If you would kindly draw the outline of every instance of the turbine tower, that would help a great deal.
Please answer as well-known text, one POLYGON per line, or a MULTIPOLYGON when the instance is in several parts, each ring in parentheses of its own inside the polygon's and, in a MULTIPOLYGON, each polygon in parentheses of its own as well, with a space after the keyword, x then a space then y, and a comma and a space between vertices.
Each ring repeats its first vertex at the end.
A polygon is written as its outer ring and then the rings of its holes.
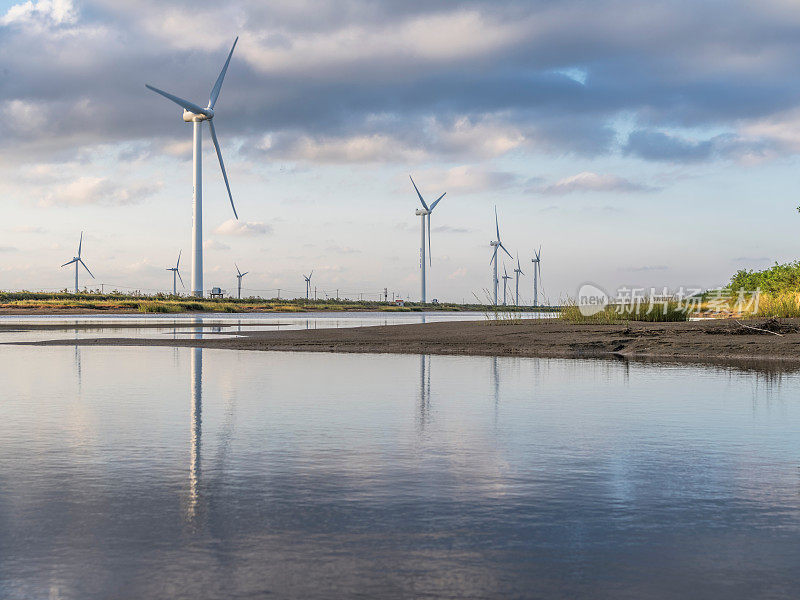
POLYGON ((524 275, 523 270, 522 272, 519 259, 519 255, 517 255, 517 268, 513 269, 516 276, 516 287, 515 302, 515 306, 520 306, 519 297, 519 279, 520 275, 524 275))
POLYGON ((242 273, 239 269, 235 262, 236 270, 237 268, 238 290, 238 299, 241 299, 241 288, 242 278, 250 272, 248 272, 242 273))
POLYGON ((533 282, 533 306, 536 307, 538 306, 538 279, 540 276, 540 262, 541 244, 539 249, 534 251, 536 257, 532 259, 532 263, 534 263, 533 282))
POLYGON ((81 257, 82 241, 83 232, 81 232, 78 251, 77 256, 68 262, 60 266, 63 267, 75 263, 75 294, 79 294, 78 284, 79 286, 78 275, 78 264, 82 265, 87 271, 94 280, 94 276, 84 262, 81 257))
POLYGON ((429 207, 423 198, 416 185, 410 175, 409 176, 423 208, 415 211, 416 215, 421 217, 421 236, 420 257, 421 279, 421 302, 426 303, 426 219, 427 221, 427 232, 428 260, 431 261, 430 250, 430 216, 436 206, 444 196, 446 192, 434 201, 429 207))
POLYGON ((193 123, 193 233, 192 256, 191 289, 193 296, 203 297, 203 259, 202 236, 202 131, 201 127, 204 120, 208 123, 211 136, 219 162, 234 215, 238 220, 238 215, 234 205, 224 164, 213 121, 215 105, 219 96, 225 75, 238 39, 237 36, 223 67, 211 91, 208 104, 205 108, 147 84, 147 88, 165 97, 183 108, 183 121, 193 123))
POLYGON ((497 305, 498 287, 499 280, 498 279, 498 264, 497 256, 499 248, 502 248, 510 258, 514 259, 503 245, 500 238, 498 217, 496 207, 495 205, 496 227, 496 231, 497 237, 496 241, 490 242, 490 246, 494 247, 493 256, 489 263, 494 265, 493 274, 493 301, 495 306, 497 305))
POLYGON ((310 274, 307 276, 303 275, 306 285, 306 300, 309 300, 310 288, 310 284, 311 278, 313 275, 313 269, 310 274))
POLYGON ((178 258, 175 267, 165 269, 173 272, 173 296, 177 296, 176 277, 180 280, 183 287, 185 287, 179 272, 179 267, 182 250, 180 250, 178 258))
POLYGON ((502 277, 503 281, 504 279, 503 298, 503 306, 507 305, 507 283, 510 278, 511 280, 511 276, 508 275, 505 265, 504 266, 504 274, 502 277))

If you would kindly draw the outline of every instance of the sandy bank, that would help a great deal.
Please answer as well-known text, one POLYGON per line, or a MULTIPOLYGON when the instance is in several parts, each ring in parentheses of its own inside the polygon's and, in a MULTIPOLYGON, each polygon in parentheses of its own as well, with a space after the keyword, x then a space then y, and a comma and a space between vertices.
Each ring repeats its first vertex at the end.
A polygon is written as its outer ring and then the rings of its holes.
MULTIPOLYGON (((178 346, 250 350, 471 355, 570 358, 604 357, 669 359, 708 362, 737 360, 800 363, 800 320, 784 320, 778 325, 772 325, 781 335, 749 330, 732 320, 673 323, 634 323, 613 325, 571 324, 556 320, 531 320, 516 324, 497 324, 485 321, 466 321, 334 329, 241 332, 237 338, 217 338, 214 334, 204 333, 202 339, 160 339, 102 338, 32 342, 39 345, 178 346)), ((749 326, 761 326, 763 321, 747 322, 749 326)), ((14 326, 19 331, 26 326, 14 326)))

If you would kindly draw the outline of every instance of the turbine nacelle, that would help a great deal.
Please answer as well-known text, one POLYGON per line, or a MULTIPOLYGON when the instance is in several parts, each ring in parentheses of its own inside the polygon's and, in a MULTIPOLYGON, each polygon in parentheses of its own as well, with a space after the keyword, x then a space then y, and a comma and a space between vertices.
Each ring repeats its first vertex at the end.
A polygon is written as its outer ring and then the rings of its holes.
POLYGON ((200 122, 212 119, 214 115, 213 109, 206 109, 201 113, 197 113, 184 109, 182 117, 185 122, 200 122))

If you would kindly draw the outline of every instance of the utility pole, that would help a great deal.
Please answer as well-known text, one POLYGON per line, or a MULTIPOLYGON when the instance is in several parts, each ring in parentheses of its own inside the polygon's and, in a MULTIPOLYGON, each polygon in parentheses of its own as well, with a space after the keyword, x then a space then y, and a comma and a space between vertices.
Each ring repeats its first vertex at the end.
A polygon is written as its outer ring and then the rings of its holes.
POLYGON ((385 287, 384 290, 384 302, 388 302, 388 288, 385 287))
POLYGON ((339 298, 339 290, 337 287, 336 292, 336 299, 338 302, 339 298))
POLYGON ((278 288, 277 291, 277 299, 280 300, 280 288, 278 288))
POLYGON ((316 302, 317 298, 317 288, 315 285, 314 292, 314 299, 316 302))

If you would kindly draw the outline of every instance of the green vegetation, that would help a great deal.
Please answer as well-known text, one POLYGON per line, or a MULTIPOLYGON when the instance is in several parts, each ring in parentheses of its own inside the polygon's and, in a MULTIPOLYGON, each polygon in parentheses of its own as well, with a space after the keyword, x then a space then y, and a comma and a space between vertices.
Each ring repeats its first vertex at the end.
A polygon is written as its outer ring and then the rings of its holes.
MULTIPOLYGON (((17 292, 0 292, 0 310, 23 310, 52 312, 82 310, 124 312, 159 313, 214 312, 300 312, 323 311, 375 311, 398 312, 441 311, 485 311, 486 307, 480 304, 454 304, 448 303, 426 304, 407 302, 402 305, 389 302, 340 300, 333 299, 313 300, 262 299, 256 298, 240 299, 199 299, 161 294, 153 295, 125 294, 114 291, 106 294, 96 292, 70 293, 65 290, 57 293, 17 292)), ((492 307, 494 314, 518 314, 522 309, 517 307, 492 307)))
POLYGON ((767 269, 759 271, 741 269, 734 274, 728 287, 734 292, 743 289, 749 291, 761 290, 762 294, 800 293, 800 260, 783 264, 778 263, 767 269))
POLYGON ((725 292, 733 298, 737 297, 743 289, 747 294, 748 299, 752 297, 753 292, 759 291, 757 302, 753 302, 744 309, 740 309, 741 316, 745 318, 800 318, 800 260, 787 263, 782 264, 776 263, 772 266, 761 271, 741 269, 734 274, 725 292))
POLYGON ((583 314, 579 305, 572 299, 564 303, 559 317, 571 323, 585 323, 606 324, 619 323, 629 321, 652 322, 664 322, 687 321, 690 315, 688 311, 678 301, 656 302, 652 304, 645 302, 638 304, 621 307, 610 304, 595 314, 589 315, 583 314))

